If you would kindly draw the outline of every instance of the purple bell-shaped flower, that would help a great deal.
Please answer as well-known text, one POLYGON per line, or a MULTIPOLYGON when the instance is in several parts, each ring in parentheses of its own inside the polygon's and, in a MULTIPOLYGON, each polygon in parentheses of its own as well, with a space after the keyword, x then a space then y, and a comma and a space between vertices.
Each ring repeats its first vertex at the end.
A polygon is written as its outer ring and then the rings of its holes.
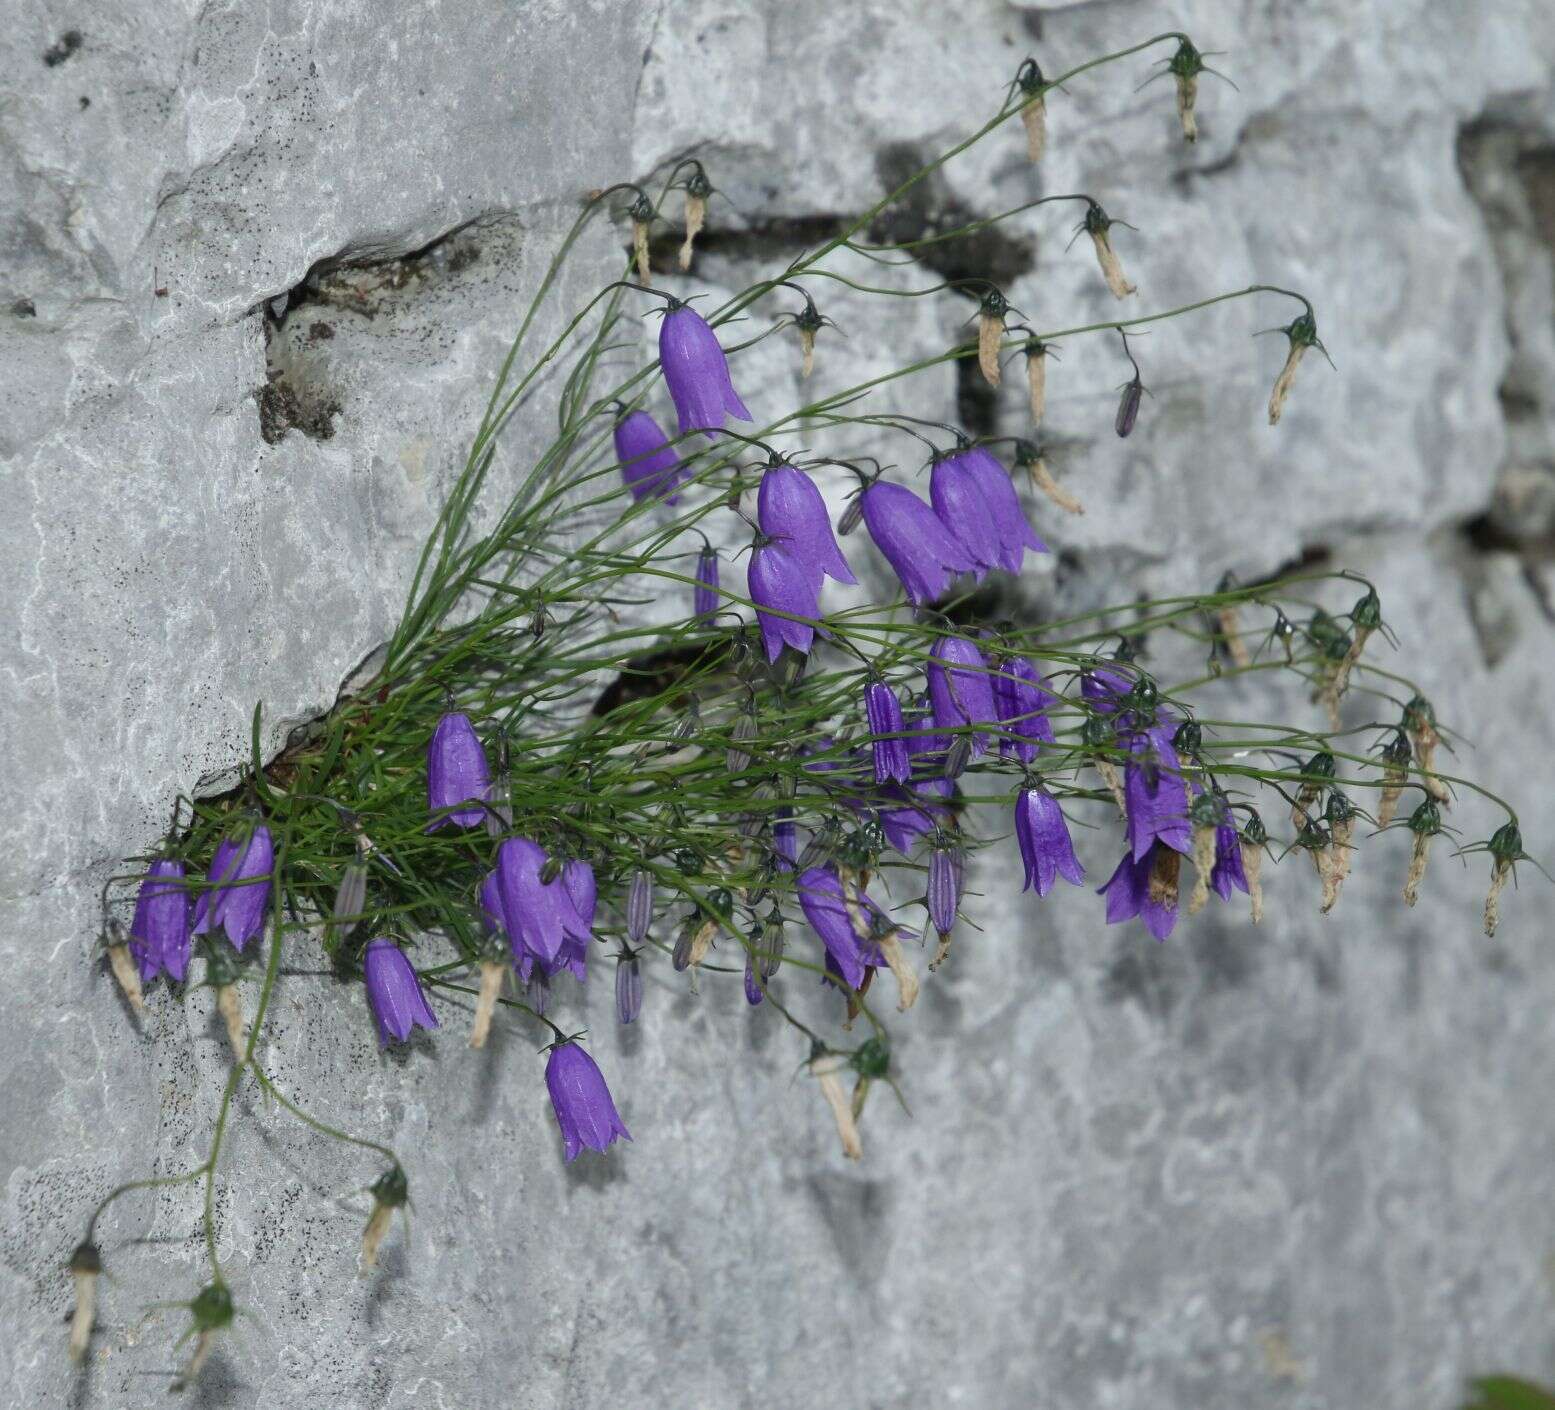
POLYGON ((1163 940, 1171 933, 1177 918, 1179 854, 1156 841, 1144 856, 1136 859, 1130 852, 1124 855, 1112 876, 1098 891, 1106 897, 1106 919, 1109 926, 1139 916, 1156 939, 1163 940))
POLYGON ((1192 838, 1188 790, 1168 726, 1157 725, 1129 737, 1127 743, 1133 757, 1125 772, 1125 796, 1128 840, 1132 857, 1138 862, 1157 839, 1180 853, 1192 853, 1192 838))
POLYGON ((546 1071, 547 1088, 564 1141, 566 1161, 573 1161, 585 1147, 602 1153, 618 1138, 632 1139, 617 1111, 602 1074, 589 1053, 573 1040, 556 1043, 551 1049, 546 1071))
POLYGON ((130 949, 138 964, 141 980, 147 983, 162 972, 175 981, 182 982, 186 976, 191 946, 192 903, 184 884, 186 873, 184 864, 175 858, 160 858, 152 862, 139 890, 130 930, 130 949))
POLYGON ((951 454, 936 460, 931 472, 930 497, 934 513, 966 551, 976 565, 976 575, 980 580, 987 572, 1003 566, 1002 538, 978 478, 966 461, 966 452, 951 454))
POLYGON ((809 622, 795 620, 794 616, 816 618, 819 614, 819 575, 813 574, 808 563, 794 556, 777 541, 759 543, 752 551, 748 571, 748 593, 753 602, 769 662, 776 661, 785 644, 802 654, 809 654, 817 628, 809 622), (795 615, 781 617, 778 612, 795 615))
POLYGON ((540 875, 548 859, 543 849, 529 838, 512 837, 500 844, 497 857, 497 896, 511 947, 526 946, 546 969, 555 964, 567 937, 586 943, 591 933, 589 924, 580 913, 561 876, 547 883, 540 875))
POLYGON ((727 359, 714 331, 696 310, 687 304, 672 298, 662 319, 659 343, 660 364, 668 390, 679 416, 679 433, 682 437, 698 430, 708 434, 723 428, 730 416, 749 422, 753 418, 732 386, 727 359))
POLYGON ((646 411, 637 408, 615 422, 613 435, 616 454, 626 486, 636 502, 655 496, 662 497, 666 504, 673 505, 678 502, 677 486, 681 478, 681 462, 654 418, 646 411))
POLYGON ((923 607, 944 594, 955 574, 976 571, 979 565, 939 519, 931 507, 906 488, 878 480, 863 491, 860 498, 864 520, 872 538, 897 575, 911 604, 923 607))
POLYGON ((911 778, 911 765, 907 738, 887 738, 882 736, 901 735, 905 729, 900 703, 895 693, 884 681, 873 680, 866 684, 864 695, 866 716, 871 736, 875 782, 881 784, 893 781, 906 784, 911 778))
POLYGON ((381 1047, 408 1039, 416 1025, 429 1029, 438 1027, 438 1021, 428 1005, 417 972, 408 957, 391 939, 379 938, 370 941, 365 950, 363 962, 368 1001, 375 1019, 381 1047))
MULTIPOLYGON (((999 717, 993 694, 993 678, 980 651, 974 644, 961 638, 943 637, 936 642, 926 672, 934 724, 941 729, 998 722, 999 717)), ((982 754, 988 742, 983 730, 972 734, 972 753, 982 754)))
POLYGON ((1046 547, 1031 528, 1020 502, 1019 495, 1003 465, 985 447, 973 446, 959 453, 957 457, 977 484, 987 505, 999 546, 998 555, 1001 564, 1008 572, 1019 573, 1025 551, 1046 552, 1046 547))
POLYGON ((1065 818, 1056 800, 1044 788, 1033 786, 1023 789, 1017 797, 1015 808, 1015 830, 1025 869, 1025 889, 1035 889, 1041 898, 1051 892, 1059 875, 1076 886, 1083 883, 1084 871, 1075 854, 1065 818))
POLYGON ((1038 743, 1052 743, 1054 739, 1053 727, 1045 712, 1058 698, 1046 688, 1035 666, 1026 658, 1010 657, 999 662, 998 673, 991 678, 999 718, 1006 732, 1000 741, 1000 753, 1029 764, 1036 756, 1038 743))
POLYGON ((461 827, 479 826, 487 818, 487 810, 482 806, 460 808, 455 805, 473 802, 484 803, 490 796, 491 776, 484 749, 468 717, 461 712, 448 712, 441 717, 428 744, 427 757, 428 810, 438 815, 425 830, 432 833, 449 824, 461 827))
POLYGON ((812 480, 802 469, 780 461, 767 466, 759 486, 757 517, 763 534, 780 544, 787 554, 806 565, 818 583, 824 574, 843 584, 857 583, 836 541, 824 499, 812 480))
POLYGON ((192 934, 200 935, 222 929, 239 954, 262 929, 271 894, 270 879, 273 868, 273 847, 270 833, 263 824, 256 824, 247 838, 223 840, 218 846, 206 878, 213 886, 197 899, 192 934))

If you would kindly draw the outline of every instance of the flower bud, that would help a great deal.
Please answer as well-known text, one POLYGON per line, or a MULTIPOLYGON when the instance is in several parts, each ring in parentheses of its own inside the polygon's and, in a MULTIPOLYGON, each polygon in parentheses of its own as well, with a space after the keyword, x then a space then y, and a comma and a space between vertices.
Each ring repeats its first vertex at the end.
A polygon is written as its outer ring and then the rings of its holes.
POLYGON ((930 919, 939 937, 940 949, 931 968, 938 964, 948 949, 951 933, 955 924, 959 907, 960 873, 953 848, 943 844, 936 844, 930 852, 926 898, 930 919))
POLYGON ((1135 376, 1124 386, 1115 420, 1116 434, 1121 438, 1127 438, 1135 427, 1144 389, 1140 375, 1136 372, 1135 376))
POLYGON ((469 1042, 470 1047, 477 1049, 483 1048, 487 1040, 495 1007, 508 965, 497 959, 481 960, 479 989, 469 1042))
POLYGON ((1435 802, 1428 798, 1417 807, 1408 822, 1408 826, 1414 837, 1411 861, 1404 891, 1404 902, 1412 908, 1418 900, 1419 889, 1426 870, 1430 841, 1441 829, 1440 811, 1435 802))
MULTIPOLYGON (((1124 275, 1121 264, 1111 244, 1110 229, 1115 223, 1098 203, 1091 202, 1081 226, 1091 237, 1099 265, 1108 288, 1115 298, 1121 299, 1137 292, 1136 286, 1129 282, 1124 275)), ((1119 429, 1119 435, 1128 435, 1127 431, 1119 429)))
POLYGON ((717 612, 719 600, 719 560, 717 550, 710 546, 705 546, 699 555, 695 571, 694 616, 698 619, 710 618, 717 612))
POLYGON ((349 936, 361 921, 365 905, 368 871, 367 863, 359 856, 345 866, 331 908, 330 929, 333 936, 342 940, 349 936))
POLYGON ((864 506, 862 492, 854 494, 837 524, 837 532, 840 537, 846 537, 855 531, 863 520, 864 506))
POLYGON ((685 185, 685 238, 679 253, 679 265, 682 271, 689 269, 692 260, 694 240, 704 226, 707 201, 713 190, 699 164, 685 185))
POLYGON ((843 1153, 848 1159, 857 1160, 862 1157, 862 1145, 849 1098, 841 1079, 841 1073, 847 1068, 847 1059, 841 1054, 827 1052, 823 1046, 817 1044, 807 1065, 810 1075, 817 1079, 823 1096, 831 1110, 843 1148, 843 1153))
POLYGON ((639 959, 635 953, 618 955, 615 985, 616 1012, 619 1024, 626 1025, 634 1022, 640 1014, 643 996, 643 986, 639 959))
POLYGON ((364 1273, 376 1267, 379 1248, 390 1226, 394 1211, 408 1204, 408 1181, 402 1167, 396 1163, 381 1175, 371 1187, 374 1203, 363 1237, 360 1262, 364 1273))
POLYGON ((744 971, 744 995, 749 1006, 754 1007, 761 1004, 765 996, 761 981, 751 955, 747 953, 744 971))
POLYGON ((72 1361, 79 1363, 84 1360, 95 1321, 97 1281, 103 1269, 99 1251, 90 1241, 83 1241, 75 1250, 68 1265, 74 1284, 75 1299, 69 1343, 69 1354, 72 1361))
POLYGON ((968 735, 961 735, 953 739, 945 753, 942 768, 943 778, 954 780, 963 774, 970 760, 973 747, 972 738, 968 735))
POLYGON ((749 746, 757 736, 757 723, 753 711, 747 707, 736 719, 730 733, 730 742, 726 751, 726 768, 732 774, 743 773, 750 763, 752 756, 749 746))
POLYGON ((640 944, 648 932, 653 912, 653 878, 651 873, 644 868, 640 868, 634 873, 629 890, 626 914, 628 939, 634 944, 640 944))

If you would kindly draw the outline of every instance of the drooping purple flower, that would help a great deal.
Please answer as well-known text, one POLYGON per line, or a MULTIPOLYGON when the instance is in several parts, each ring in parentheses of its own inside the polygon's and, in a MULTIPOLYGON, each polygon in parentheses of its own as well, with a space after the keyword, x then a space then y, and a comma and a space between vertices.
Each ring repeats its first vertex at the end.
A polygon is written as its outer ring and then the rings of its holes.
POLYGON ((977 477, 965 461, 964 453, 953 453, 936 460, 931 472, 930 497, 935 514, 961 545, 976 565, 976 575, 979 580, 989 571, 999 568, 1002 563, 1002 539, 991 510, 977 477))
POLYGON ((549 882, 542 881, 541 872, 548 860, 543 849, 529 838, 512 837, 500 844, 497 857, 497 891, 504 925, 516 955, 519 944, 528 948, 545 967, 551 967, 557 960, 565 938, 587 943, 591 929, 579 912, 560 876, 549 882))
POLYGON ((1228 820, 1217 825, 1215 859, 1211 872, 1210 885, 1223 900, 1230 900, 1233 888, 1250 894, 1249 884, 1245 873, 1240 839, 1235 825, 1228 820))
POLYGON ((451 808, 455 810, 436 817, 425 830, 432 832, 450 824, 461 827, 481 825, 487 815, 485 807, 456 807, 467 802, 484 802, 490 797, 491 777, 484 748, 468 717, 461 712, 447 712, 440 719, 428 744, 427 757, 428 809, 435 814, 451 808))
MULTIPOLYGON (((935 725, 942 729, 996 722, 999 718, 993 695, 992 679, 982 654, 974 644, 962 638, 942 637, 935 644, 926 669, 930 701, 935 725)), ((987 739, 981 730, 972 734, 972 752, 979 755, 987 748, 987 739)))
MULTIPOLYGON (((1160 859, 1159 853, 1170 851, 1157 842, 1145 856, 1137 859, 1126 852, 1110 879, 1098 891, 1107 897, 1106 919, 1109 926, 1139 916, 1156 939, 1163 940, 1171 933, 1177 919, 1177 896, 1175 874, 1169 887, 1153 888, 1152 877, 1160 859)), ((1178 860, 1173 856, 1169 864, 1175 869, 1178 860)))
POLYGON ((429 1030, 439 1026, 437 1018, 430 1009, 414 966, 397 944, 385 937, 371 940, 365 950, 363 962, 367 996, 377 1027, 381 1048, 392 1042, 405 1042, 417 1024, 429 1030))
POLYGON ((961 871, 955 851, 947 846, 937 846, 930 852, 926 897, 929 917, 936 931, 942 936, 948 936, 954 927, 959 907, 961 871))
POLYGON ((815 619, 819 614, 819 577, 812 576, 808 565, 792 556, 778 542, 764 542, 752 551, 748 571, 748 593, 757 610, 756 614, 769 662, 776 661, 785 644, 802 654, 809 654, 817 628, 809 622, 795 620, 795 615, 815 619), (793 616, 778 616, 779 611, 793 616))
MULTIPOLYGON (((586 860, 574 859, 568 861, 562 869, 561 882, 578 915, 591 935, 597 906, 597 887, 592 867, 586 860)), ((566 934, 555 961, 545 968, 548 979, 565 968, 581 982, 586 981, 588 937, 581 938, 573 934, 566 934)))
POLYGON ((834 537, 826 505, 818 488, 804 471, 783 461, 769 464, 763 474, 758 492, 757 518, 763 534, 780 543, 786 553, 807 567, 818 584, 824 574, 843 584, 857 583, 834 537))
POLYGON ((751 956, 747 953, 744 975, 744 991, 747 1002, 752 1008, 762 1003, 765 996, 763 989, 756 973, 751 956))
POLYGON ((617 1112, 604 1078, 590 1054, 574 1041, 568 1040, 552 1046, 546 1069, 546 1083, 555 1114, 564 1139, 566 1161, 573 1161, 584 1147, 603 1153, 617 1138, 632 1139, 617 1112))
POLYGON ((1043 788, 1035 786, 1023 789, 1017 796, 1015 807, 1015 830, 1025 868, 1024 890, 1035 888, 1039 897, 1047 897, 1059 876, 1077 886, 1083 883, 1084 871, 1075 854, 1065 818, 1057 801, 1043 788))
POLYGON ((206 878, 214 888, 203 893, 196 903, 193 934, 199 935, 221 929, 238 953, 261 931, 271 896, 270 878, 273 868, 273 847, 270 833, 263 824, 256 824, 246 839, 227 839, 219 844, 206 878))
POLYGON ((640 1014, 643 996, 643 986, 639 961, 635 953, 625 957, 618 957, 615 987, 615 997, 618 1022, 625 1025, 635 1021, 640 1014))
POLYGON ((1045 711, 1058 700, 1046 687, 1035 666, 1025 657, 1006 657, 999 663, 998 672, 991 680, 998 715, 1007 733, 1000 741, 1000 755, 1017 757, 1022 763, 1030 763, 1037 755, 1039 743, 1053 743, 1055 731, 1045 711))
POLYGON ((625 484, 635 501, 661 495, 666 504, 675 505, 680 497, 674 492, 681 478, 681 462, 654 418, 646 411, 637 408, 616 421, 613 434, 615 450, 625 484))
POLYGON ((799 899, 807 920, 822 942, 842 979, 852 988, 858 989, 864 981, 865 954, 850 918, 844 899, 843 885, 834 867, 829 866, 812 867, 802 873, 798 882, 799 899))
POLYGON ((939 519, 932 508, 906 488, 878 480, 862 492, 863 515, 871 537, 897 575, 911 604, 923 607, 944 594, 955 574, 977 570, 976 562, 939 519))
POLYGON ((720 596, 719 559, 717 550, 708 544, 699 554, 695 571, 695 581, 693 609, 695 618, 710 618, 716 613, 720 596))
POLYGON ((672 299, 664 315, 660 328, 659 355, 666 386, 678 412, 680 436, 700 431, 711 436, 712 432, 723 428, 730 416, 749 422, 753 418, 733 388, 726 356, 713 330, 692 306, 672 299))
POLYGON ((999 559, 1002 567, 1013 573, 1020 572, 1025 551, 1046 552, 1046 547, 1031 528, 1020 502, 1019 495, 1003 465, 986 448, 974 446, 961 453, 960 458, 978 485, 987 504, 999 543, 999 559))
POLYGON ((159 973, 165 973, 174 980, 182 983, 186 976, 191 944, 192 903, 184 884, 186 873, 183 862, 173 858, 158 858, 152 862, 139 890, 130 930, 130 949, 138 964, 142 982, 148 982, 159 973))
POLYGON ((1136 861, 1145 855, 1156 838, 1182 854, 1192 852, 1192 827, 1189 817, 1189 794, 1168 726, 1157 725, 1129 736, 1127 743, 1132 756, 1125 772, 1125 796, 1128 840, 1131 854, 1136 861))
POLYGON ((865 712, 872 739, 874 777, 877 784, 894 781, 906 784, 912 774, 907 738, 900 737, 905 729, 900 703, 894 691, 884 681, 872 680, 866 684, 864 695, 865 712))

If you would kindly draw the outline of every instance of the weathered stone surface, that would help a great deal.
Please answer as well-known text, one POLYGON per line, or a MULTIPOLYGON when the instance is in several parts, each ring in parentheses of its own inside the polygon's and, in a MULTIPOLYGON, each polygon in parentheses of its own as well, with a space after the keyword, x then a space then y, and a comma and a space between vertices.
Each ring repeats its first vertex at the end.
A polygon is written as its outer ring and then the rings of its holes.
MULTIPOLYGON (((1478 935, 1486 865, 1439 854, 1419 909, 1399 903, 1406 849, 1394 834, 1367 844, 1336 912, 1321 919, 1309 867, 1278 867, 1262 931, 1217 906, 1159 947, 1135 928, 1105 929, 1092 896, 1007 897, 1007 856, 979 868, 973 918, 913 1014, 893 1025, 912 1120, 878 1091, 865 1116, 866 1162, 847 1167, 790 1035, 711 976, 698 1000, 652 967, 641 1028, 615 1031, 604 967, 579 1005, 635 1144, 565 1168, 528 1034, 508 1028, 472 1055, 450 1004, 438 1038, 380 1059, 360 999, 303 974, 284 981, 268 1064, 316 1113, 413 1151, 414 1220, 388 1242, 380 1278, 357 1279, 353 1256, 376 1166, 248 1104, 217 1192, 221 1252, 247 1316, 211 1362, 196 1403, 358 1406, 962 1404, 1448 1406, 1464 1374, 1498 1367, 1551 1377, 1552 969, 1538 878, 1509 900, 1497 940, 1478 935)), ((163 1404, 183 1315, 145 1305, 190 1295, 202 1274, 196 1190, 126 1199, 101 1230, 114 1285, 83 1382, 64 1366, 65 1261, 91 1205, 114 1182, 199 1161, 225 1070, 225 1039, 202 994, 179 1007, 158 990, 138 1028, 90 959, 96 891, 121 857, 151 844, 171 791, 242 757, 256 699, 273 747, 287 720, 316 711, 394 619, 421 536, 475 424, 516 315, 586 190, 698 151, 725 192, 691 283, 735 290, 875 198, 908 149, 929 153, 979 124, 1023 53, 1054 70, 1139 37, 1138 7, 756 3, 325 6, 310 0, 184 7, 24 4, 0 38, 0 412, 5 847, 0 872, 3 1407, 163 1404)), ((1168 324, 1132 344, 1155 395, 1127 443, 1110 432, 1124 362, 1115 339, 1067 339, 1047 426, 1086 517, 1034 513, 1059 555, 1020 588, 1028 607, 1197 588, 1321 551, 1374 576, 1410 668, 1463 737, 1464 770, 1520 803, 1529 846, 1547 857, 1553 629, 1534 589, 1549 542, 1538 484, 1555 438, 1548 155, 1555 146, 1555 19, 1541 7, 1203 4, 1179 15, 1241 87, 1204 83, 1199 146, 1180 144, 1165 82, 1133 95, 1150 57, 1080 80, 1052 105, 1050 159, 1033 172, 1013 131, 954 161, 914 219, 953 201, 977 215, 1080 189, 1141 228, 1117 240, 1146 312, 1264 279, 1310 291, 1338 371, 1310 359, 1277 433, 1263 423, 1280 340, 1245 341, 1292 310, 1265 296, 1168 324)), ((1075 211, 1049 206, 1021 215, 989 258, 1039 329, 1117 316, 1083 244, 1063 253, 1075 211)), ((845 386, 960 338, 965 305, 820 291, 849 340, 823 335, 813 390, 845 386)), ((883 403, 1009 435, 1027 430, 1018 375, 990 402, 943 368, 887 391, 883 403)), ((758 417, 782 415, 798 395, 796 347, 774 338, 741 369, 758 417)), ((618 238, 587 243, 536 338, 617 267, 618 238)), ((541 414, 504 443, 510 475, 544 442, 541 414)), ((1471 842, 1495 820, 1468 797, 1451 815, 1471 842)), ((1307 705, 1238 688, 1224 713, 1307 705)), ((1080 846, 1098 884, 1116 843, 1102 832, 1080 846)), ((918 288, 945 270, 871 271, 918 288)))

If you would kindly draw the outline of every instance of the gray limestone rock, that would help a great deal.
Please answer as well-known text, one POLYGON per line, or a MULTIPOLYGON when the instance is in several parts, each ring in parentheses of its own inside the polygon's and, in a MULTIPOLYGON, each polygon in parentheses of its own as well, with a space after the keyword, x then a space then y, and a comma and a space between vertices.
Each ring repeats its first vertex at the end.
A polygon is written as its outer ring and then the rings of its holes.
MULTIPOLYGON (((1158 946, 1136 927, 1104 928, 1092 895, 1012 896, 1009 855, 989 855, 951 958, 893 1032, 911 1119, 883 1091, 870 1098, 862 1165, 845 1163, 790 1033, 710 976, 699 999, 651 965, 642 1023, 617 1031, 604 972, 567 1014, 588 1026, 635 1142, 566 1167, 529 1034, 509 1027, 472 1055, 453 1004, 438 1035, 381 1058, 358 992, 306 973, 285 979, 264 1058, 285 1091, 412 1154, 414 1213, 365 1280, 354 1259, 376 1166, 246 1096, 215 1198, 220 1249, 244 1311, 193 1396, 204 1406, 979 1405, 1450 1407, 1465 1375, 1499 1368, 1555 1379, 1551 966, 1541 880, 1527 871, 1494 941, 1478 932, 1487 865, 1440 848, 1420 907, 1399 902, 1408 849, 1394 833, 1366 843, 1339 907, 1325 919, 1299 858, 1272 870, 1264 927, 1216 907, 1158 946)), ((100 1231, 113 1283, 84 1375, 65 1364, 66 1262, 92 1204, 116 1182, 199 1162, 227 1066, 209 995, 154 993, 137 1025, 92 957, 96 890, 122 859, 152 845, 172 792, 244 757, 254 702, 264 702, 264 751, 320 708, 395 619, 421 539, 464 452, 521 308, 589 188, 657 172, 694 150, 724 193, 686 288, 739 289, 875 200, 901 164, 978 126, 1027 51, 1052 71, 1135 40, 1151 20, 1132 5, 541 1, 521 7, 429 0, 363 8, 297 0, 170 5, 23 2, 0 34, 0 621, 0 791, 10 808, 0 866, 0 1408, 164 1404, 184 1315, 151 1304, 190 1296, 202 1275, 198 1188, 172 1187, 121 1201, 100 1231)), ((891 234, 1081 189, 1141 228, 1118 236, 1142 312, 1263 281, 1310 290, 1338 370, 1309 359, 1278 432, 1264 423, 1280 342, 1246 337, 1292 314, 1278 299, 1237 300, 1134 342, 1154 395, 1126 443, 1110 429, 1123 360, 1115 341, 1070 337, 1052 374, 1049 428, 1086 517, 1033 513, 1058 552, 1014 591, 1026 611, 1200 588, 1319 555, 1368 573, 1469 774, 1521 804, 1529 848, 1548 858, 1555 630, 1534 586, 1550 546, 1543 482, 1555 436, 1549 172, 1555 135, 1555 17, 1543 6, 1202 3, 1173 12, 1240 85, 1203 84, 1200 143, 1181 144, 1166 82, 1135 93, 1151 56, 1078 80, 1051 104, 1051 154, 1035 171, 1012 130, 953 162, 891 234)), ((974 256, 1042 330, 1116 316, 1083 242, 1064 253, 1076 210, 1029 210, 974 256)), ((956 341, 967 307, 935 300, 865 300, 840 287, 820 300, 850 336, 821 338, 813 390, 844 386, 956 341)), ((942 366, 881 401, 1009 436, 1027 431, 1019 376, 992 397, 942 366)), ((539 344, 619 265, 626 236, 601 227, 586 239, 534 336, 539 344)), ((741 367, 757 415, 781 414, 799 392, 797 347, 776 338, 741 367)), ((503 442, 497 482, 516 476, 546 439, 545 395, 503 442)), ((1310 709, 1298 695, 1226 688, 1226 715, 1310 709)), ((928 262, 873 274, 916 288, 956 273, 928 262)), ((1450 814, 1471 842, 1495 820, 1468 796, 1450 814)), ((1080 850, 1098 885, 1115 846, 1100 829, 1080 850)))

